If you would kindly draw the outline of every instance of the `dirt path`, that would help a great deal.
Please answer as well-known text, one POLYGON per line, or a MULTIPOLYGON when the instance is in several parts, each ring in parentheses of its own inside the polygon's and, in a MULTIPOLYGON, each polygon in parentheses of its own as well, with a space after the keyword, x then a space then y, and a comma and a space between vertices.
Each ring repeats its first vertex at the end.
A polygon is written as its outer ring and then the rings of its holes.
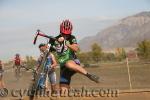
MULTIPOLYGON (((48 97, 50 98, 46 97, 48 98, 44 97, 40 97, 35 99, 36 100, 150 100, 150 92, 143 92, 139 93, 127 93, 119 94, 119 96, 117 97, 57 97, 59 98, 53 97, 48 97)), ((24 100, 29 100, 29 98, 28 97, 24 97, 24 100)))
MULTIPOLYGON (((126 72, 127 74, 126 68, 125 66, 117 67, 113 67, 112 69, 111 65, 108 69, 102 66, 101 67, 93 68, 88 68, 86 69, 90 72, 92 72, 98 75, 102 78, 103 81, 101 83, 97 84, 91 81, 89 81, 89 79, 82 75, 78 74, 74 75, 72 79, 71 87, 76 88, 82 88, 80 87, 85 86, 88 88, 93 88, 100 89, 105 88, 110 89, 108 88, 124 90, 125 89, 129 89, 128 78, 126 72)), ((29 89, 29 87, 32 81, 31 82, 32 75, 31 71, 28 71, 22 70, 22 75, 19 81, 18 79, 18 82, 14 76, 14 70, 11 68, 6 69, 4 75, 4 80, 9 93, 7 97, 8 98, 1 98, 0 96, 0 100, 15 100, 19 98, 17 97, 12 97, 12 96, 11 92, 16 90, 23 89, 29 89)), ((102 100, 150 100, 150 93, 148 92, 141 92, 139 93, 122 93, 117 97, 76 97, 66 97, 54 98, 56 97, 50 98, 38 98, 38 100, 54 100, 58 99, 63 100, 102 100)), ((140 67, 136 67, 136 69, 132 70, 132 75, 133 89, 149 89, 150 87, 150 82, 149 77, 150 73, 149 66, 142 66, 142 68, 140 67)), ((57 71, 57 82, 59 79, 59 68, 57 71)), ((25 95, 24 100, 28 100, 28 96, 27 98, 25 95)))

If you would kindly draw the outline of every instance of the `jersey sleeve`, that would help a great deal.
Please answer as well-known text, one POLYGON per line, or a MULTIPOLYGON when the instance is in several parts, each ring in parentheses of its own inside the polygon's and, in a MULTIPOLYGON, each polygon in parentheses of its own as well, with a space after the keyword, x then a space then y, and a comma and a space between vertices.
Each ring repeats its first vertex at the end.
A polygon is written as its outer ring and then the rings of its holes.
POLYGON ((77 40, 75 36, 72 36, 70 42, 72 44, 77 44, 77 40))

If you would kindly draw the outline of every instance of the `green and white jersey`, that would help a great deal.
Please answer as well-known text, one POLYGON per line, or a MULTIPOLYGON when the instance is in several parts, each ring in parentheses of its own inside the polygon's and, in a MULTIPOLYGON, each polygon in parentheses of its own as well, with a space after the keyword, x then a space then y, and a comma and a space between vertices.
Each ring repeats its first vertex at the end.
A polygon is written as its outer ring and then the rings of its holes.
POLYGON ((56 40, 59 40, 57 39, 61 37, 63 36, 59 35, 57 36, 55 41, 54 41, 51 42, 51 46, 52 48, 51 49, 55 50, 57 53, 58 59, 60 64, 62 64, 63 62, 63 65, 66 61, 70 60, 75 59, 77 58, 75 52, 71 50, 71 49, 66 46, 66 43, 73 44, 77 44, 77 41, 75 37, 76 36, 70 35, 70 37, 66 39, 63 43, 60 43, 57 41, 56 40))

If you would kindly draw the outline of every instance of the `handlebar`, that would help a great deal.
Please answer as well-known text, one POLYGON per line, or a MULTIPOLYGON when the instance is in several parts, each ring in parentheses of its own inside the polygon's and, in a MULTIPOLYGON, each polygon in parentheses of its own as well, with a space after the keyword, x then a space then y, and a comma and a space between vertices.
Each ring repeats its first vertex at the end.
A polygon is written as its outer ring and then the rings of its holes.
POLYGON ((36 35, 34 39, 33 43, 35 46, 38 36, 40 36, 45 37, 49 39, 49 42, 51 40, 55 40, 57 39, 51 36, 49 36, 43 33, 38 29, 36 33, 36 35))

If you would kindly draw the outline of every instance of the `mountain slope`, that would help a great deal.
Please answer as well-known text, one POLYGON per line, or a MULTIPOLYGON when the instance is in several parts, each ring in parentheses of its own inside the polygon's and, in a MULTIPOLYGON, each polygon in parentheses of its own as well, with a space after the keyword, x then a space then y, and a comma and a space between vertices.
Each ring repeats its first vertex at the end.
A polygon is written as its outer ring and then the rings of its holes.
POLYGON ((86 37, 79 42, 81 50, 84 51, 88 51, 93 43, 97 43, 103 47, 101 48, 108 49, 119 47, 135 47, 137 43, 145 39, 150 39, 150 12, 141 12, 141 13, 131 16, 125 18, 119 21, 118 24, 117 24, 105 29, 102 31, 98 33, 94 36, 88 37, 86 37))

